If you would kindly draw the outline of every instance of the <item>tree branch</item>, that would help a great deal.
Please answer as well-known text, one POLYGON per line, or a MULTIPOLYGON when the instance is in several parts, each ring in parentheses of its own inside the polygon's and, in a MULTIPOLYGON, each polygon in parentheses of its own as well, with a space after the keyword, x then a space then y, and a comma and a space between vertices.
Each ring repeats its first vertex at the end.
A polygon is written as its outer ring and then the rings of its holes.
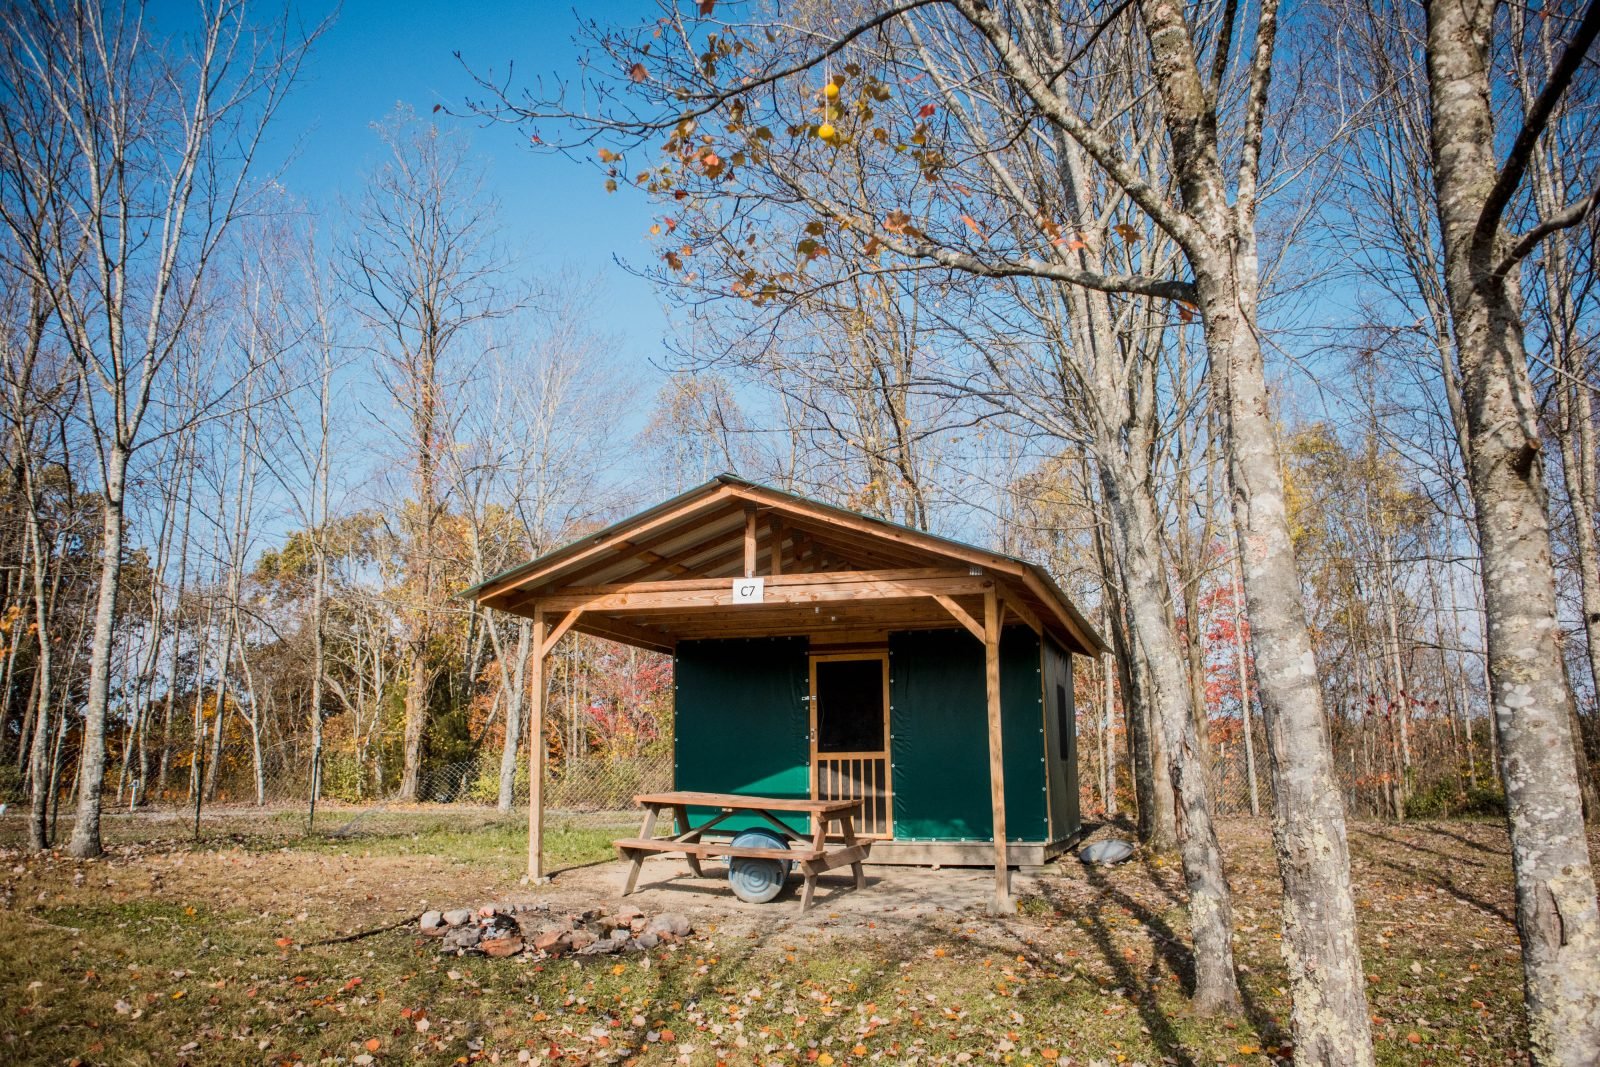
POLYGON ((1581 224, 1600 204, 1600 183, 1589 194, 1571 203, 1551 217, 1539 222, 1518 238, 1510 250, 1494 269, 1492 276, 1495 280, 1501 279, 1521 262, 1546 237, 1555 232, 1581 224))
POLYGON ((1503 214, 1521 183, 1538 141, 1547 127, 1556 107, 1568 89, 1589 48, 1600 33, 1600 0, 1591 0, 1576 33, 1551 71, 1549 78, 1528 112, 1483 207, 1474 231, 1474 244, 1480 250, 1489 248, 1497 233, 1503 214))

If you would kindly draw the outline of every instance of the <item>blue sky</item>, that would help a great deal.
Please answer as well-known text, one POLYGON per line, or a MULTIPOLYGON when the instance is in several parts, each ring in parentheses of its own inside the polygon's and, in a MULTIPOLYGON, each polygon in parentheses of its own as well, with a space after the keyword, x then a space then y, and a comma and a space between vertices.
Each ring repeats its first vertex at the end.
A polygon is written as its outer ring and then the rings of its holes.
MULTIPOLYGON (((317 44, 274 128, 269 157, 292 156, 282 179, 293 194, 332 214, 341 195, 353 202, 380 148, 369 126, 403 102, 428 117, 436 103, 459 112, 473 85, 456 52, 475 70, 503 71, 514 60, 520 86, 539 75, 571 77, 576 71, 578 16, 569 4, 534 1, 515 4, 428 3, 417 0, 346 0, 317 44)), ((666 319, 649 285, 617 266, 614 256, 640 263, 652 255, 646 232, 653 218, 646 198, 627 189, 608 195, 596 170, 560 157, 533 151, 515 129, 442 114, 433 116, 441 125, 464 130, 483 159, 489 189, 501 201, 507 244, 538 273, 569 267, 605 277, 606 332, 620 337, 626 361, 641 368, 660 353, 666 319)), ((583 7, 583 18, 624 22, 646 18, 655 8, 643 0, 601 0, 583 7)), ((312 2, 299 6, 308 23, 332 9, 312 2)))

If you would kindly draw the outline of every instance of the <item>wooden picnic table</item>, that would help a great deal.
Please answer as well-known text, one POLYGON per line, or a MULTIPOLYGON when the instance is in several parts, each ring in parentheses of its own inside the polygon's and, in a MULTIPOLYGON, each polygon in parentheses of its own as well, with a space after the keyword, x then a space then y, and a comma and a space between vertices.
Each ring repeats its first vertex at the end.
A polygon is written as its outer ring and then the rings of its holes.
POLYGON ((712 857, 772 859, 795 862, 805 878, 800 907, 803 913, 812 905, 817 875, 847 865, 852 869, 857 889, 865 889, 864 863, 872 842, 857 839, 853 820, 860 810, 860 800, 822 800, 778 798, 686 791, 636 795, 635 802, 646 809, 638 838, 615 841, 621 857, 631 861, 622 892, 625 897, 634 891, 644 858, 652 854, 682 853, 695 876, 703 876, 699 860, 712 857), (703 835, 736 814, 758 815, 792 846, 788 848, 766 848, 734 845, 729 841, 703 839, 703 835), (776 813, 803 813, 810 816, 813 832, 809 838, 796 832, 778 819, 776 813), (656 837, 657 819, 665 811, 675 817, 676 835, 656 837), (690 823, 689 808, 716 808, 718 813, 696 827, 690 823), (837 835, 827 832, 834 822, 840 826, 837 835))

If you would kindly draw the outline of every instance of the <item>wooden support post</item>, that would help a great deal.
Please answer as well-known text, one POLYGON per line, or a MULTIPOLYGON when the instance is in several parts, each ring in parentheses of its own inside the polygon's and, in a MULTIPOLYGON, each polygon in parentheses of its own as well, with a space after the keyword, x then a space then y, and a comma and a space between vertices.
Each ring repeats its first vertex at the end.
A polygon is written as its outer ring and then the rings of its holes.
POLYGON ((785 535, 782 519, 778 514, 774 513, 769 516, 769 538, 771 558, 771 564, 770 571, 773 576, 781 576, 783 572, 783 542, 785 535))
POLYGON ((1000 650, 1002 604, 996 589, 992 587, 985 592, 985 664, 992 814, 995 863, 994 912, 1009 915, 1014 909, 1011 897, 1007 848, 1002 740, 1000 650))
POLYGON ((744 539, 744 577, 754 577, 756 573, 757 547, 757 510, 753 507, 747 507, 746 512, 746 523, 744 539))
POLYGON ((528 878, 531 884, 540 885, 547 881, 544 868, 543 845, 544 819, 543 786, 545 759, 544 724, 545 686, 544 672, 546 624, 543 609, 535 606, 531 616, 532 622, 531 645, 534 650, 530 673, 530 695, 531 707, 529 745, 529 777, 530 787, 529 810, 528 878))

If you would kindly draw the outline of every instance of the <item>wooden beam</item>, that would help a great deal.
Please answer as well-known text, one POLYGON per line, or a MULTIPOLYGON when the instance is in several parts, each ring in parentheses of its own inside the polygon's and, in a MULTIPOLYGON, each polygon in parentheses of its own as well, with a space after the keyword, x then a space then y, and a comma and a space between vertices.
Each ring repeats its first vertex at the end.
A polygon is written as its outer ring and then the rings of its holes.
POLYGON ((678 639, 677 635, 665 632, 619 619, 591 614, 580 614, 580 618, 573 626, 577 632, 631 646, 667 654, 674 653, 678 639))
POLYGON ((543 783, 545 760, 544 723, 545 685, 544 680, 545 616, 542 607, 535 607, 532 614, 531 646, 537 650, 531 660, 530 689, 529 781, 530 785, 529 812, 528 877, 532 885, 544 884, 546 880, 543 851, 544 817, 543 783))
POLYGON ((760 505, 784 510, 792 523, 797 515, 832 530, 845 529, 856 531, 874 543, 893 542, 913 552, 928 552, 990 568, 1007 575, 1017 576, 1027 568, 1017 560, 890 523, 883 522, 758 486, 742 485, 736 491, 741 498, 760 505))
POLYGON ((734 495, 733 489, 722 485, 708 496, 654 517, 627 532, 626 537, 597 535, 586 545, 544 568, 508 579, 491 590, 486 590, 477 597, 480 603, 535 584, 601 556, 610 556, 610 562, 615 562, 617 546, 624 543, 637 546, 643 537, 667 529, 709 510, 734 495))
POLYGON ((758 530, 757 525, 757 509, 751 505, 746 507, 745 515, 746 519, 744 538, 743 564, 745 577, 752 577, 756 575, 758 530))
POLYGON ((1010 889, 1006 834, 1006 818, 1002 737, 1000 647, 1002 602, 995 587, 991 585, 984 593, 985 671, 987 707, 995 876, 993 908, 998 914, 1011 914, 1014 910, 1010 889))
POLYGON ((1006 609, 1015 614, 1038 635, 1043 636, 1043 626, 1038 616, 1028 607, 1017 599, 1006 599, 1004 605, 1006 609))
POLYGON ((937 594, 932 597, 939 604, 959 623, 981 642, 987 641, 984 626, 951 597, 943 594, 937 594))
POLYGON ((888 542, 844 528, 813 525, 789 515, 786 520, 791 530, 802 529, 821 550, 846 558, 857 557, 869 565, 902 566, 952 565, 952 561, 930 561, 925 554, 905 550, 904 546, 894 542, 888 542))
MULTIPOLYGON (((960 569, 926 568, 894 568, 877 570, 852 570, 821 572, 806 572, 768 577, 764 584, 767 590, 800 587, 822 583, 914 582, 944 580, 979 582, 988 580, 980 576, 973 576, 960 569)), ((696 577, 678 579, 626 581, 597 585, 577 586, 561 589, 562 597, 600 597, 623 593, 663 593, 701 591, 725 591, 730 590, 733 577, 696 577)))
POLYGON ((1110 648, 1101 641, 1091 637, 1092 631, 1085 620, 1075 618, 1071 609, 1061 605, 1059 601, 1032 572, 1025 572, 1022 577, 1024 585, 1039 601, 1051 609, 1051 613, 1060 623, 1063 629, 1074 638, 1080 648, 1070 651, 1079 651, 1086 655, 1094 655, 1096 651, 1106 651, 1110 648))
MULTIPOLYGON (((695 577, 706 578, 717 576, 724 579, 740 576, 743 570, 744 546, 742 533, 731 541, 712 545, 702 545, 689 559, 693 560, 691 567, 695 577)), ((758 533, 757 550, 758 556, 764 544, 762 535, 758 533)))
POLYGON ((776 513, 770 513, 768 521, 770 549, 770 574, 775 577, 783 575, 783 552, 784 530, 782 518, 776 513))
MULTIPOLYGON (((555 587, 582 583, 590 580, 590 576, 615 568, 618 564, 632 560, 643 560, 643 565, 632 569, 629 577, 660 572, 673 573, 696 572, 690 561, 713 551, 722 538, 731 537, 736 545, 741 535, 740 527, 735 525, 714 535, 712 540, 701 540, 666 555, 656 550, 683 540, 688 533, 684 528, 676 528, 632 544, 625 542, 618 545, 617 556, 591 563, 562 577, 555 587)), ((726 512, 709 520, 712 525, 721 523, 738 513, 726 512)), ((528 590, 529 597, 538 595, 539 589, 528 590)))
POLYGON ((575 609, 567 612, 551 630, 540 651, 543 656, 548 656, 558 641, 572 628, 582 614, 581 610, 575 609))
MULTIPOLYGON (((618 580, 610 585, 631 585, 637 582, 665 582, 703 579, 707 575, 730 562, 737 564, 742 554, 742 532, 735 529, 728 532, 732 540, 699 543, 642 568, 636 568, 632 575, 618 580), (678 574, 678 578, 664 577, 668 574, 678 574)), ((574 583, 528 593, 522 600, 527 603, 551 593, 566 595, 585 588, 605 588, 604 586, 584 585, 574 583)), ((502 606, 501 610, 516 611, 520 604, 516 600, 502 606)), ((681 532, 674 535, 674 540, 682 536, 681 532)))
POLYGON ((763 606, 815 604, 838 601, 862 601, 912 599, 939 594, 955 596, 979 594, 994 586, 991 579, 976 576, 891 581, 854 578, 859 572, 841 572, 851 580, 816 580, 819 575, 799 576, 814 579, 800 584, 774 584, 767 587, 761 605, 734 605, 731 580, 716 588, 624 590, 609 593, 550 596, 539 601, 546 610, 566 612, 574 609, 607 613, 679 610, 688 612, 731 608, 758 614, 763 606))

